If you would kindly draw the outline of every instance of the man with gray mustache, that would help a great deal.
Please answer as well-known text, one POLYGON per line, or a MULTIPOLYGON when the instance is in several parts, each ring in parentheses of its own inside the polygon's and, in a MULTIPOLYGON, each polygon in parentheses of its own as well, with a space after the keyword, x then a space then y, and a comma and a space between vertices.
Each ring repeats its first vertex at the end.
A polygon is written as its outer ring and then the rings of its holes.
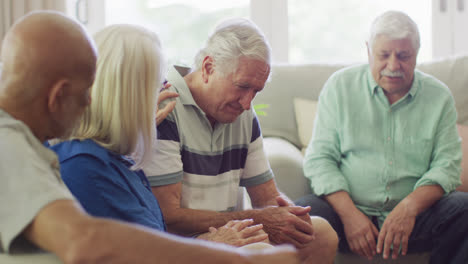
POLYGON ((321 216, 329 221, 340 237, 339 251, 351 251, 370 260, 377 254, 382 254, 384 259, 405 255, 409 252, 431 251, 431 263, 468 263, 468 193, 453 192, 460 182, 461 147, 456 125, 457 116, 453 98, 448 88, 436 79, 415 69, 420 40, 417 26, 412 19, 402 12, 389 11, 374 19, 367 45, 369 64, 350 67, 339 71, 332 75, 325 85, 320 96, 313 134, 305 155, 304 166, 305 176, 309 178, 314 195, 304 197, 295 204, 312 207, 310 214, 321 216))

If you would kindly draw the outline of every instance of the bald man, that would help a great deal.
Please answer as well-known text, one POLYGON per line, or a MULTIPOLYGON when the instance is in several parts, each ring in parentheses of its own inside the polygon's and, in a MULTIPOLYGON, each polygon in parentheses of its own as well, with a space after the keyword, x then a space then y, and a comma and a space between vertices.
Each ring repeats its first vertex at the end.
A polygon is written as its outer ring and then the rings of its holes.
POLYGON ((43 146, 42 142, 48 139, 64 136, 71 130, 90 101, 89 90, 94 78, 97 56, 93 41, 79 24, 60 14, 51 12, 31 13, 16 23, 6 35, 1 56, 3 71, 0 77, 0 213, 0 252, 11 253, 28 250, 27 244, 53 252, 65 263, 159 263, 192 263, 194 259, 203 263, 296 263, 296 255, 291 248, 270 249, 265 251, 248 252, 206 242, 184 239, 116 221, 94 218, 86 214, 67 189, 60 178, 57 158, 54 153, 43 146))

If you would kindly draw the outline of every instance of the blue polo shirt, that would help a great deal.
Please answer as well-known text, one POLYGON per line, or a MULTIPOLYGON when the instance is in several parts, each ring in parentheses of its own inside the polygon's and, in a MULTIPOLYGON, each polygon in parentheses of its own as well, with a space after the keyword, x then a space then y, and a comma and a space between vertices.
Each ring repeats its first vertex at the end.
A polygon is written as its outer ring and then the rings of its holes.
POLYGON ((72 193, 80 202, 86 211, 93 216, 111 218, 142 225, 162 231, 166 230, 161 210, 155 197, 152 193, 147 179, 142 170, 134 171, 130 170, 133 162, 124 156, 116 154, 99 145, 95 141, 88 139, 86 140, 73 140, 60 143, 51 147, 59 156, 60 170, 63 180, 72 193))

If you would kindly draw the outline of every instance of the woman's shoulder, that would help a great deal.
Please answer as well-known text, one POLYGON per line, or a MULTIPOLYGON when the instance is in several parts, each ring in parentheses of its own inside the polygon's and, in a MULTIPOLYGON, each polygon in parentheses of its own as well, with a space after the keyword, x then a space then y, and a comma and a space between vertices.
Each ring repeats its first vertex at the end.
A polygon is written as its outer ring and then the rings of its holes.
POLYGON ((58 156, 60 164, 68 160, 78 158, 82 159, 87 157, 93 160, 101 162, 106 164, 110 162, 111 156, 108 150, 98 144, 94 141, 90 139, 81 140, 79 139, 72 139, 74 140, 64 141, 59 143, 51 146, 50 148, 55 151, 58 156))

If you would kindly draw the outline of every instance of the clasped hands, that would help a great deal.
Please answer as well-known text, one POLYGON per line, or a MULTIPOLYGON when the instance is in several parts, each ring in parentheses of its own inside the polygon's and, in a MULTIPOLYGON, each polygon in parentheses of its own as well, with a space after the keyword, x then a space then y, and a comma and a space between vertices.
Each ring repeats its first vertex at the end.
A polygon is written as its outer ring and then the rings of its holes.
POLYGON ((297 248, 301 248, 309 242, 315 239, 314 231, 309 214, 310 207, 292 206, 282 198, 277 197, 278 206, 272 206, 256 210, 253 219, 237 220, 232 220, 223 226, 217 228, 213 227, 209 227, 209 232, 202 234, 198 238, 232 245, 238 247, 253 243, 261 242, 277 244, 292 244, 297 248))
POLYGON ((265 231, 269 236, 270 241, 276 244, 281 244, 285 243, 294 245, 297 248, 301 248, 309 242, 315 239, 313 226, 309 215, 310 207, 302 207, 289 204, 286 200, 279 196, 276 199, 278 206, 271 206, 260 209, 259 208, 254 219, 257 222, 262 223, 265 231))
POLYGON ((361 256, 366 257, 370 260, 377 254, 383 254, 384 259, 390 258, 390 251, 392 251, 391 258, 396 259, 401 248, 401 255, 406 255, 408 248, 408 241, 414 226, 416 215, 413 215, 404 203, 399 203, 387 217, 382 226, 380 233, 370 219, 357 209, 347 216, 342 218, 344 230, 349 247, 352 251, 361 256))

